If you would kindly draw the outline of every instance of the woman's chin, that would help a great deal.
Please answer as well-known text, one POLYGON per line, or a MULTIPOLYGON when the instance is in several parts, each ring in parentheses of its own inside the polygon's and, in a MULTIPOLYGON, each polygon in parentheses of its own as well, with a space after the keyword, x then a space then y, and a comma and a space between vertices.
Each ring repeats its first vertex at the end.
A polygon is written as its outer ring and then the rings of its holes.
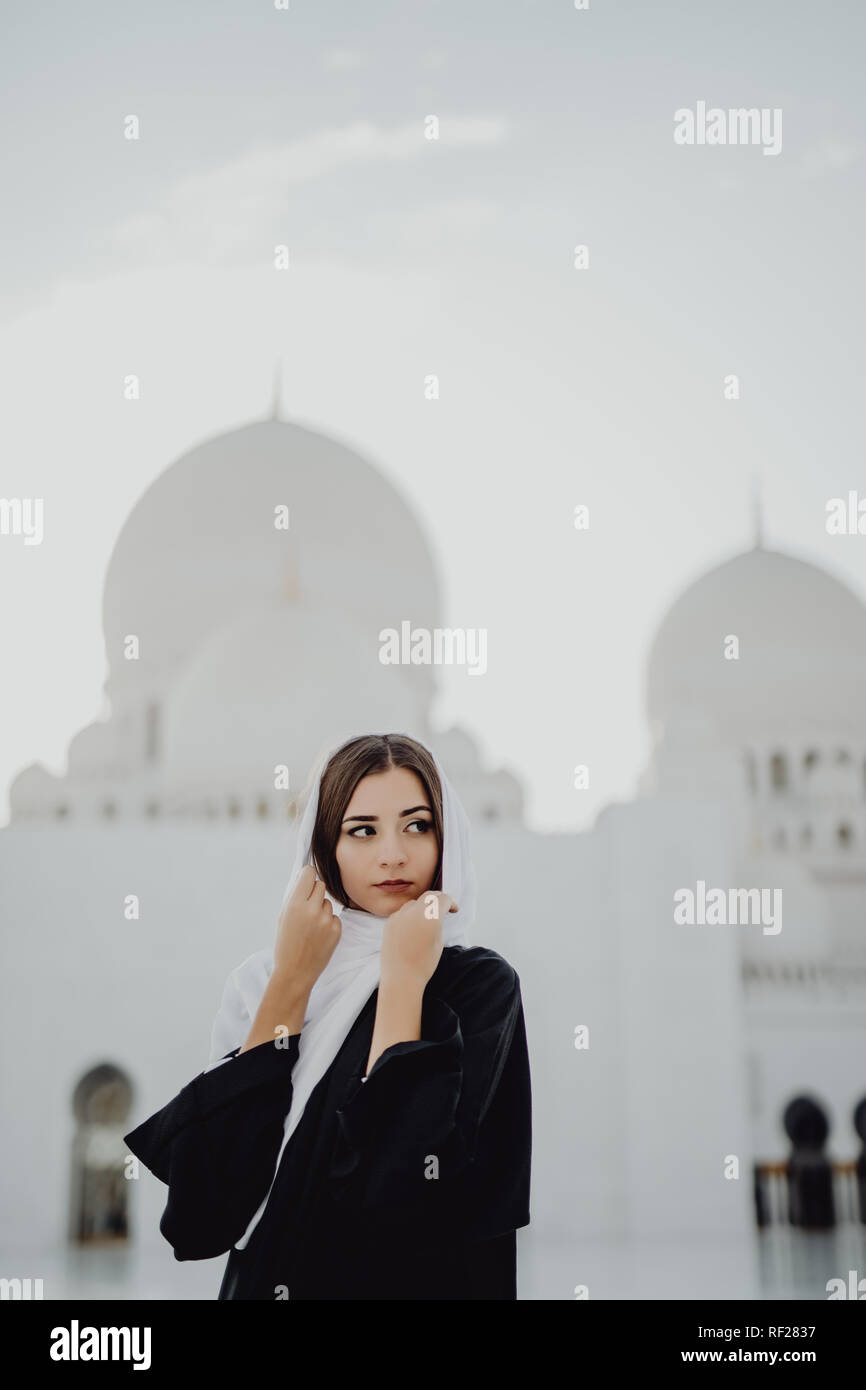
POLYGON ((382 917, 389 917, 407 903, 423 897, 426 893, 432 891, 428 888, 418 891, 413 884, 405 892, 397 893, 392 893, 374 890, 371 895, 365 895, 363 902, 357 899, 359 909, 374 915, 382 917))
POLYGON ((413 885, 402 892, 397 893, 380 891, 375 893, 375 902, 371 905, 370 910, 381 916, 390 916, 408 903, 417 899, 420 895, 413 885))

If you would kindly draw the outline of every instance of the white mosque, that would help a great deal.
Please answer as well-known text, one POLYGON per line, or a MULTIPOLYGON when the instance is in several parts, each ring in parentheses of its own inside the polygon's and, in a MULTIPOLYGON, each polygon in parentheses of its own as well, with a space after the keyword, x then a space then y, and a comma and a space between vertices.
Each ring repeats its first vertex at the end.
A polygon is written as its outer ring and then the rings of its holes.
MULTIPOLYGON (((206 1064, 211 1024, 227 972, 253 951, 270 944, 293 850, 297 799, 319 751, 359 731, 409 731, 434 748, 472 817, 480 889, 476 940, 504 953, 521 975, 532 1067, 534 1115, 532 1225, 519 1235, 521 1297, 572 1298, 581 1286, 594 1297, 759 1297, 769 1289, 756 1223, 755 1164, 763 1165, 764 1224, 785 1225, 788 1213, 777 1170, 792 1149, 781 1118, 793 1097, 809 1097, 825 1115, 837 1222, 856 1229, 853 1165, 862 1145, 851 1120, 866 1087, 866 606, 824 570, 764 546, 758 529, 752 548, 709 570, 683 593, 662 622, 649 657, 646 698, 654 749, 633 801, 606 807, 589 833, 537 835, 524 827, 522 787, 508 771, 484 769, 472 738, 458 728, 436 733, 428 722, 437 684, 431 665, 382 666, 380 629, 442 626, 440 588, 433 551, 417 518, 373 463, 339 440, 273 416, 211 439, 176 460, 143 494, 120 533, 107 570, 103 606, 109 715, 75 735, 63 776, 31 764, 10 787, 11 823, 0 835, 6 1008, 1 1019, 7 1132, 2 1191, 3 1275, 48 1275, 45 1298, 78 1294, 84 1279, 97 1296, 215 1298, 225 1259, 178 1266, 157 1228, 166 1189, 150 1174, 128 1175, 122 1134, 170 1098, 206 1064), (780 924, 674 920, 674 895, 704 883, 708 892, 765 889, 781 906, 780 924), (88 1249, 102 1251, 101 1277, 70 1261, 88 1249), (554 884, 546 912, 538 912, 538 883, 554 884), (724 659, 732 634, 740 657, 724 659)), ((827 1272, 806 1276, 804 1297, 821 1297, 827 1272)))
MULTIPOLYGON (((290 800, 274 786, 274 766, 285 765, 290 789, 302 790, 315 751, 339 730, 425 729, 436 682, 430 665, 383 666, 378 659, 380 628, 398 626, 408 612, 418 627, 439 626, 441 602, 433 555, 421 528, 400 495, 367 460, 337 440, 274 418, 210 439, 167 468, 139 500, 117 540, 106 574, 103 611, 111 718, 85 727, 69 744, 68 773, 58 780, 36 763, 18 775, 9 793, 13 823, 50 819, 133 822, 141 817, 182 816, 197 820, 225 817, 286 817, 290 800)), ((520 822, 522 799, 518 783, 508 774, 482 774, 471 741, 457 731, 436 741, 477 816, 520 822)))

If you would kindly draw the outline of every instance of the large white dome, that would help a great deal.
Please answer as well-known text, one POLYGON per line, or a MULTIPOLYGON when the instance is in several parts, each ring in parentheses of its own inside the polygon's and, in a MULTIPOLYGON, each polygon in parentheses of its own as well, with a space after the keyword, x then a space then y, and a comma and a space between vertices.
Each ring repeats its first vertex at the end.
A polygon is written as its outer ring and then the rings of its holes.
POLYGON ((682 721, 699 719, 718 733, 735 733, 762 723, 792 722, 852 731, 866 728, 866 607, 854 592, 820 568, 781 552, 757 547, 709 570, 687 589, 671 607, 654 640, 647 665, 646 690, 648 715, 657 733, 682 721), (725 638, 731 633, 739 638, 739 660, 725 659, 725 638))
MULTIPOLYGON (((429 715, 439 672, 434 663, 383 665, 379 659, 382 629, 434 631, 441 627, 440 590, 432 549, 405 499, 375 467, 347 445, 301 426, 271 418, 215 437, 184 455, 161 474, 137 502, 116 542, 106 574, 103 608, 111 718, 93 722, 71 740, 68 775, 57 779, 36 766, 24 770, 12 787, 13 816, 220 815, 265 817, 288 810, 320 752, 360 732, 407 732, 430 745, 429 715), (277 527, 281 509, 288 509, 288 528, 277 527)), ((486 817, 520 820, 521 788, 509 774, 484 772, 467 738, 458 736, 460 792, 486 817)))
MULTIPOLYGON (((165 688, 190 652, 228 621, 253 606, 266 607, 276 601, 320 604, 363 623, 399 628, 402 619, 430 629, 440 625, 440 591, 430 547, 409 506, 385 477, 358 453, 330 437, 288 422, 268 419, 216 436, 181 456, 156 479, 138 501, 120 533, 108 564, 103 599, 103 620, 110 675, 105 687, 115 706, 165 688), (139 636, 140 660, 125 661, 123 643, 127 633, 139 636), (289 507, 289 530, 274 528, 275 507, 289 507)), ((429 691, 434 683, 430 667, 416 666, 410 675, 414 684, 429 691)))
POLYGON ((424 702, 406 676, 409 667, 382 665, 378 659, 378 634, 371 624, 363 629, 330 611, 309 608, 295 609, 275 605, 249 610, 212 635, 196 652, 167 697, 165 708, 164 781, 168 797, 196 795, 201 792, 249 795, 273 793, 274 767, 289 767, 291 795, 302 789, 312 758, 327 746, 362 731, 425 728, 424 702))

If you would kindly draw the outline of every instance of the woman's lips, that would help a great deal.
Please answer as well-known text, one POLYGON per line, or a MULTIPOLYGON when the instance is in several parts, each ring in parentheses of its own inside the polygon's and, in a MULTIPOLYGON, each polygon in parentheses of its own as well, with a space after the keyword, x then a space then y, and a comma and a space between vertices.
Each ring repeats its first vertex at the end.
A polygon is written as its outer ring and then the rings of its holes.
POLYGON ((375 885, 380 891, 393 894, 403 893, 412 886, 410 882, 402 882, 395 884, 384 883, 375 885))

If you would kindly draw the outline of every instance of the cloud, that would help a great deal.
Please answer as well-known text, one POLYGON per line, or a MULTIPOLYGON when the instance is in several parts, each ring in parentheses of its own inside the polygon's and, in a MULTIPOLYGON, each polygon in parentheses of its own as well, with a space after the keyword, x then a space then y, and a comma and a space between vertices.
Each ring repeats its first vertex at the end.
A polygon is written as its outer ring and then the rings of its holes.
MULTIPOLYGON (((168 191, 160 208, 123 219, 107 231, 107 249, 123 260, 140 266, 193 260, 202 265, 260 259, 263 248, 282 240, 275 230, 287 227, 286 192, 289 187, 309 184, 349 166, 401 164, 425 158, 431 150, 420 119, 386 130, 366 120, 247 152, 207 172, 186 177, 168 191)), ((505 138, 506 124, 500 117, 452 119, 440 117, 439 153, 500 143, 505 138)))

